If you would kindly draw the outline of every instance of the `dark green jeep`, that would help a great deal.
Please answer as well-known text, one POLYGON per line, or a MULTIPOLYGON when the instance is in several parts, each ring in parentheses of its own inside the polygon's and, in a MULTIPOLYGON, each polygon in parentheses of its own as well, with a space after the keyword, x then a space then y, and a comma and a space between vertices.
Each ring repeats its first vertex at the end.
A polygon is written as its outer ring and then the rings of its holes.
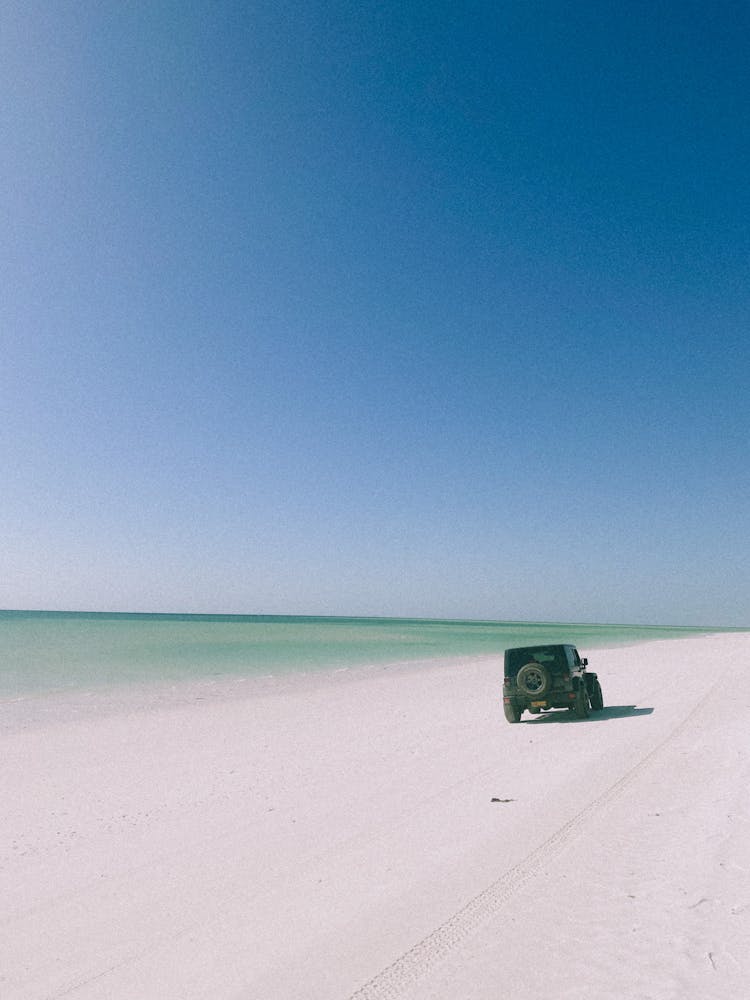
POLYGON ((503 702, 505 717, 511 723, 519 722, 524 709, 534 714, 554 708, 568 708, 579 718, 587 718, 590 710, 598 711, 603 708, 602 690, 596 674, 586 671, 588 660, 582 659, 574 646, 567 644, 552 644, 537 646, 507 649, 505 655, 503 702))

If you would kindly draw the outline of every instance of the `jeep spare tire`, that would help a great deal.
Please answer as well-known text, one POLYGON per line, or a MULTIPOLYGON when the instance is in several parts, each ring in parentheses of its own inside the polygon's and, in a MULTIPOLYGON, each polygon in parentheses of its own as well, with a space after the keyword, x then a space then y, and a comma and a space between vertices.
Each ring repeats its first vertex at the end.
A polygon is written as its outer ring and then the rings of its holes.
POLYGON ((526 695, 530 697, 541 697, 549 690, 551 680, 549 672, 545 667, 536 662, 530 662, 521 667, 518 672, 516 680, 518 689, 526 695))

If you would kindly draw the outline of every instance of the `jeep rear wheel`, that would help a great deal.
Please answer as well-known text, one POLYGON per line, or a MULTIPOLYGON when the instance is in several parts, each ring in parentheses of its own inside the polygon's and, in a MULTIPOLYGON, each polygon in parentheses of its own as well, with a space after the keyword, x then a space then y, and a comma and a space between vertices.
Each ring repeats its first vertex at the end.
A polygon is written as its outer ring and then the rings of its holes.
POLYGON ((536 662, 530 662, 520 668, 517 675, 516 682, 518 687, 521 692, 530 697, 539 697, 545 694, 550 686, 550 677, 549 673, 544 666, 536 662))
POLYGON ((504 702, 503 708, 506 720, 510 723, 517 723, 520 721, 522 710, 510 703, 504 702))

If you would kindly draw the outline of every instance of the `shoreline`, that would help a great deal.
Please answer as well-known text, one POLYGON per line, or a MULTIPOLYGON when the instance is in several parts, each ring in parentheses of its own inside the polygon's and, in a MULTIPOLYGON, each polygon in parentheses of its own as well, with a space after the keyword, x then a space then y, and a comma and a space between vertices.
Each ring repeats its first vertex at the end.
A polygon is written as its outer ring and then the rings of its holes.
POLYGON ((289 617, 273 620, 205 620, 206 616, 167 617, 163 616, 98 616, 53 613, 10 615, 0 613, 0 701, 35 692, 82 690, 141 683, 179 683, 184 680, 294 674, 453 658, 489 655, 501 657, 506 648, 550 642, 571 642, 584 651, 665 638, 688 638, 712 633, 708 629, 535 623, 497 623, 379 619, 304 619, 289 617))
MULTIPOLYGON (((125 679, 119 682, 97 683, 86 687, 31 689, 0 698, 0 711, 3 715, 3 723, 8 731, 33 725, 43 725, 53 712, 57 721, 71 720, 183 707, 204 702, 222 702, 317 692, 339 684, 360 683, 377 676, 397 678, 406 674, 496 664, 498 689, 502 686, 503 653, 486 653, 434 657, 314 669, 287 670, 276 673, 239 675, 231 673, 170 679, 156 678, 125 679)), ((683 636, 666 639, 640 639, 603 646, 579 647, 583 656, 593 649, 593 656, 655 643, 677 643, 727 634, 709 632, 698 636, 683 636)), ((750 637, 749 632, 736 634, 750 637)))
MULTIPOLYGON (((128 701, 130 697, 137 700, 142 694, 161 702, 182 691, 188 701, 192 687, 203 692, 218 692, 220 698, 229 698, 254 691, 263 692, 268 687, 278 687, 281 692, 297 684, 327 684, 337 677, 364 677, 376 670, 397 675, 405 670, 422 672, 460 663, 497 661, 502 684, 503 650, 488 652, 445 653, 441 655, 322 666, 303 664, 296 668, 286 667, 262 673, 258 672, 216 671, 204 674, 149 677, 145 675, 100 678, 76 684, 42 687, 31 686, 0 692, 0 711, 20 703, 31 703, 46 699, 55 699, 81 705, 91 701, 104 702, 110 694, 128 701)), ((749 629, 698 632, 694 634, 651 638, 626 638, 597 643, 574 643, 584 657, 592 650, 594 655, 610 650, 622 649, 660 642, 680 642, 725 635, 750 636, 749 629)))

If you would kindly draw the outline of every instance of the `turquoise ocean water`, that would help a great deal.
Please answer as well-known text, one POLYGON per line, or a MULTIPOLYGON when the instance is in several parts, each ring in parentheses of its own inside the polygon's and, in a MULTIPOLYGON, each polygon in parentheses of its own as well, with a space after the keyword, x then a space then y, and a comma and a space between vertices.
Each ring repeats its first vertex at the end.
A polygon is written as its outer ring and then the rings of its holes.
POLYGON ((701 634, 722 629, 506 622, 281 616, 233 616, 0 611, 0 699, 35 691, 68 690, 145 681, 185 680, 221 676, 254 676, 470 655, 499 654, 507 647, 554 641, 572 641, 582 652, 602 646, 701 634))

